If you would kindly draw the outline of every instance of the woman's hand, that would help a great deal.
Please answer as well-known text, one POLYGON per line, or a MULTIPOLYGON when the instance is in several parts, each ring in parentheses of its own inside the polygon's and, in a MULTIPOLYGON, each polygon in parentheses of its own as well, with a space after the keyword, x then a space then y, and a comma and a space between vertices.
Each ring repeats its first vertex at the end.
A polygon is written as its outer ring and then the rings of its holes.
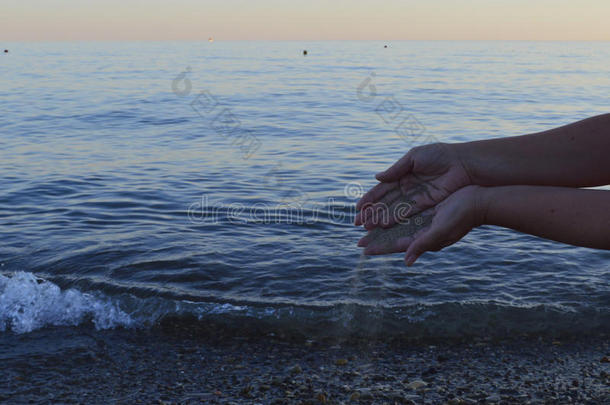
POLYGON ((356 206, 360 211, 356 216, 355 225, 364 225, 367 230, 380 226, 385 228, 390 227, 404 219, 436 205, 460 188, 472 183, 467 170, 456 150, 451 144, 436 143, 413 148, 385 172, 377 173, 376 177, 380 182, 362 197, 356 206), (409 201, 412 209, 406 210, 402 207, 397 207, 398 201, 409 201))
MULTIPOLYGON (((457 242, 475 227, 481 225, 485 216, 485 208, 480 202, 480 186, 467 186, 456 191, 436 206, 432 211, 433 217, 430 225, 422 229, 413 236, 405 236, 397 234, 390 229, 381 231, 389 234, 392 240, 388 242, 386 237, 385 244, 375 242, 384 239, 378 237, 369 243, 369 238, 365 237, 360 241, 359 246, 366 246, 364 253, 369 255, 384 254, 395 252, 406 251, 405 262, 410 267, 425 251, 438 251, 457 242)), ((378 234, 381 230, 375 230, 378 234)))

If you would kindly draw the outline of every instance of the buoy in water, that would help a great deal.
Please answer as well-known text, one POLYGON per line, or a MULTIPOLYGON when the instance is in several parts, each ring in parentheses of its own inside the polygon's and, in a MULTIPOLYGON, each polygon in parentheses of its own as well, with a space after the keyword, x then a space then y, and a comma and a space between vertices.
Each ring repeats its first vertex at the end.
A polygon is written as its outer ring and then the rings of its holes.
POLYGON ((4 53, 8 53, 9 52, 8 49, 4 49, 4 53))
POLYGON ((303 54, 305 57, 308 53, 308 51, 307 50, 303 50, 303 54))

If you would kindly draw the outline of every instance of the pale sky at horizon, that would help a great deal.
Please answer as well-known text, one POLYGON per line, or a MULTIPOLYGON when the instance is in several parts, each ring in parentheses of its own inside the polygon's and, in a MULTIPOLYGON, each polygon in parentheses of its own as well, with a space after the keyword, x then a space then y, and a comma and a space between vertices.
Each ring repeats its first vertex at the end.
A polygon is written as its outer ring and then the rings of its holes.
POLYGON ((205 40, 211 35, 217 40, 339 40, 343 39, 414 40, 472 39, 477 40, 610 40, 610 0, 461 0, 336 0, 332 1, 228 0, 221 1, 195 0, 105 0, 0 0, 0 41, 75 40, 205 40))

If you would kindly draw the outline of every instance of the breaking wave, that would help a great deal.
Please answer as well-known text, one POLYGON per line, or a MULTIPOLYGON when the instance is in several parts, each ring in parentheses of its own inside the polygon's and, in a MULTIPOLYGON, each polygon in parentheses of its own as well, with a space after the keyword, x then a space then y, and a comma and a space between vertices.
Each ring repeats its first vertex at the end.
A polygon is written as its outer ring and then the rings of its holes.
POLYGON ((91 321, 97 329, 106 329, 121 326, 129 326, 133 324, 132 318, 119 308, 118 304, 107 298, 101 297, 71 289, 63 290, 53 283, 26 272, 17 272, 10 276, 0 275, 0 331, 11 330, 16 333, 26 333, 50 325, 77 325, 85 321, 91 321))

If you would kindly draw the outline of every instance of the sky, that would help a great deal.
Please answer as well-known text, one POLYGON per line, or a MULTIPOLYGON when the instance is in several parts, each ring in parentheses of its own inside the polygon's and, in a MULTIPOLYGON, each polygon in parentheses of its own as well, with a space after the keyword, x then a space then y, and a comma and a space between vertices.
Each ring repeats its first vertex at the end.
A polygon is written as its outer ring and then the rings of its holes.
POLYGON ((218 40, 468 40, 610 40, 610 0, 344 0, 217 0, 0 0, 0 41, 99 40, 206 40, 211 36, 218 40))

